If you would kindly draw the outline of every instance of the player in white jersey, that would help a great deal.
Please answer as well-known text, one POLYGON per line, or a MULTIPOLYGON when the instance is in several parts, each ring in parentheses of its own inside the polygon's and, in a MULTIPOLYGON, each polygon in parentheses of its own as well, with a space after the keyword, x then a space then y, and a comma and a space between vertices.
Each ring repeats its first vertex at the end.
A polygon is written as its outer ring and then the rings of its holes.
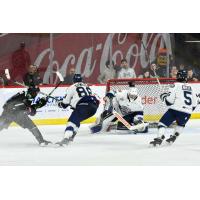
MULTIPOLYGON (((96 133, 102 131, 108 131, 111 124, 117 120, 117 119, 113 113, 113 109, 119 113, 130 125, 137 125, 141 123, 143 123, 143 107, 142 103, 141 98, 138 94, 137 88, 133 87, 132 86, 129 90, 125 90, 121 92, 117 92, 115 93, 111 92, 107 93, 106 97, 105 98, 106 104, 104 112, 101 114, 101 118, 100 122, 90 128, 92 133, 96 133)), ((126 126, 125 126, 119 121, 117 124, 117 130, 128 130, 126 126)))
POLYGON ((191 114, 196 107, 197 105, 197 98, 195 93, 191 85, 187 83, 187 71, 185 70, 179 70, 177 74, 177 82, 169 88, 169 89, 168 93, 164 93, 160 96, 162 101, 165 102, 168 107, 169 107, 165 114, 162 117, 159 122, 158 127, 159 137, 150 142, 150 144, 154 146, 161 145, 161 144, 165 138, 164 134, 165 134, 166 127, 169 127, 175 120, 177 124, 177 125, 172 136, 165 141, 168 143, 173 143, 182 132, 186 124, 190 118, 191 114))
POLYGON ((67 90, 67 94, 63 101, 59 102, 58 106, 62 108, 67 108, 69 105, 73 111, 69 118, 67 126, 65 130, 64 137, 62 141, 55 144, 61 145, 59 146, 67 145, 71 140, 72 142, 80 126, 80 122, 89 118, 93 116, 96 112, 98 108, 99 104, 99 100, 93 95, 91 90, 89 86, 87 84, 83 83, 82 78, 80 74, 75 74, 73 78, 73 80, 74 84, 70 86, 67 90))

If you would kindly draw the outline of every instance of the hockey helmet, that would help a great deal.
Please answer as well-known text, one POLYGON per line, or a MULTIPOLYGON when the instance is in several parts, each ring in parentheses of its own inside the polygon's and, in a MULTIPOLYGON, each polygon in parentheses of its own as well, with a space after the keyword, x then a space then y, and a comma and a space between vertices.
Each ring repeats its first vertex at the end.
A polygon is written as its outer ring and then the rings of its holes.
POLYGON ((111 99, 115 97, 115 93, 117 92, 114 91, 108 91, 110 92, 106 93, 106 98, 107 96, 110 100, 111 99))
POLYGON ((73 83, 82 82, 83 80, 82 76, 80 75, 82 74, 74 74, 73 79, 73 83))
POLYGON ((176 78, 178 82, 187 82, 187 71, 185 70, 179 70, 177 73, 177 74, 176 78))
POLYGON ((130 99, 134 99, 135 100, 136 99, 138 95, 138 91, 137 88, 133 87, 131 87, 128 91, 128 96, 130 99))
POLYGON ((26 94, 26 98, 29 99, 34 99, 36 97, 40 90, 39 87, 29 87, 26 94))

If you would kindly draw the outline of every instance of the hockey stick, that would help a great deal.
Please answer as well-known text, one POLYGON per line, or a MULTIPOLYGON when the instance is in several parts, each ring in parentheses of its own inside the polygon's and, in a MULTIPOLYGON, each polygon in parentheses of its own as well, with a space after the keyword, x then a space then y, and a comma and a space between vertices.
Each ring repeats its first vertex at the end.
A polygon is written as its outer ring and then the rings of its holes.
MULTIPOLYGON (((146 57, 147 57, 149 65, 151 65, 151 62, 150 57, 147 51, 147 49, 143 42, 142 38, 140 36, 141 43, 144 49, 146 57)), ((152 70, 156 79, 159 86, 160 91, 162 91, 162 87, 159 80, 156 72, 154 67, 154 65, 152 70)))
POLYGON ((56 71, 56 73, 60 80, 59 82, 55 87, 48 95, 49 96, 53 93, 64 80, 64 79, 60 72, 56 71))
POLYGON ((159 86, 160 91, 162 91, 162 87, 156 72, 154 68, 151 70, 153 70, 155 77, 159 86))
POLYGON ((149 123, 143 123, 133 126, 131 126, 129 122, 126 121, 119 113, 114 110, 113 111, 113 115, 121 122, 130 130, 132 131, 135 130, 143 128, 149 125, 149 123))
MULTIPOLYGON (((60 81, 55 87, 49 94, 47 94, 43 92, 39 91, 39 93, 49 98, 51 98, 57 101, 58 100, 54 97, 52 96, 51 95, 63 81, 64 80, 62 76, 59 72, 56 72, 56 73, 58 76, 60 80, 60 81)), ((11 80, 11 75, 10 77, 9 69, 5 69, 5 74, 8 80, 11 80)), ((26 86, 26 85, 22 83, 17 81, 12 81, 16 84, 22 86, 26 88, 28 88, 28 86, 26 86)))

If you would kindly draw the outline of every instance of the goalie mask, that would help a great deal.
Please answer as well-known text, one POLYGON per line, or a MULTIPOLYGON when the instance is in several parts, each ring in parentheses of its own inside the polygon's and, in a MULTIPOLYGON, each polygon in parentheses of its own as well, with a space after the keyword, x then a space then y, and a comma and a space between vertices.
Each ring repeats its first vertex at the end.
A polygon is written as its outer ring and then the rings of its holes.
POLYGON ((130 100, 135 100, 138 96, 138 92, 137 88, 133 87, 134 88, 130 88, 128 91, 128 93, 127 93, 130 100))

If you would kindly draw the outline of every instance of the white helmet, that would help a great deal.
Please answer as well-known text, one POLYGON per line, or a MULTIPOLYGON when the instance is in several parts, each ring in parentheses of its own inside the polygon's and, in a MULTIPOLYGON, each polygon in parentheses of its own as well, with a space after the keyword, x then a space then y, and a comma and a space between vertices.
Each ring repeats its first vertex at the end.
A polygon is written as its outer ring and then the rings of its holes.
POLYGON ((133 87, 132 87, 128 90, 128 94, 129 98, 135 100, 136 99, 138 95, 138 91, 137 88, 133 87))

